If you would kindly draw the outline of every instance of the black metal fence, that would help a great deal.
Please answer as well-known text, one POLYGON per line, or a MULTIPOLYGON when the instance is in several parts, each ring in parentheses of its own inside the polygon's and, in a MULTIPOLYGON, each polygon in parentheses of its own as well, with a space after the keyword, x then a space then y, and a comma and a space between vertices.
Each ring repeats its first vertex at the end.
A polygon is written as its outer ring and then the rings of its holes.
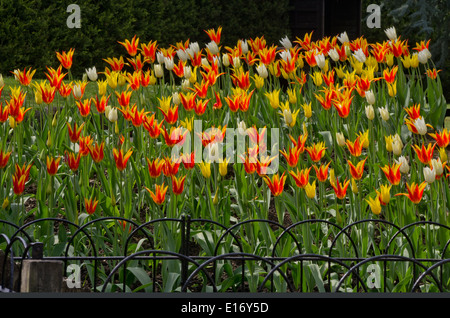
POLYGON ((83 264, 85 270, 79 275, 90 292, 159 292, 166 291, 185 292, 279 292, 390 292, 400 290, 411 292, 447 292, 450 288, 450 259, 447 254, 450 241, 450 228, 442 224, 426 221, 417 222, 401 228, 390 222, 380 219, 361 220, 343 227, 325 220, 311 219, 284 226, 269 220, 248 220, 226 226, 207 219, 191 219, 188 215, 177 219, 162 218, 139 224, 127 219, 110 217, 96 219, 79 225, 57 218, 33 220, 21 226, 5 221, 0 221, 0 246, 3 251, 1 291, 19 292, 22 264, 26 259, 58 260, 64 263, 65 269, 71 264, 83 264), (359 238, 372 236, 367 245, 361 248, 361 242, 355 241, 354 235, 363 229, 368 232, 359 238), (271 238, 264 242, 260 240, 256 247, 250 248, 252 235, 271 238), (322 236, 317 238, 310 230, 315 224, 322 236), (437 238, 429 243, 427 234, 437 238), (322 240, 319 245, 311 242, 315 239, 322 240), (314 288, 307 284, 306 280, 313 281, 314 288), (396 271, 403 266, 405 270, 400 274, 396 271), (166 250, 163 241, 172 247, 166 250), (43 241, 36 241, 33 237, 41 237, 43 241), (176 233, 170 237, 163 233, 176 233))

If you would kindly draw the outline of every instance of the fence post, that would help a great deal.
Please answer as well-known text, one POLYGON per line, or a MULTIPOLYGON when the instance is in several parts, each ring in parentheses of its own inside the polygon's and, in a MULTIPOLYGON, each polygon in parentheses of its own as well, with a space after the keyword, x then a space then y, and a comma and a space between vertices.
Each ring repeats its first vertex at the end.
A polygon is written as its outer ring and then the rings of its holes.
POLYGON ((21 275, 21 285, 20 292, 42 292, 57 293, 62 291, 63 273, 63 262, 55 260, 47 260, 43 259, 43 243, 34 243, 32 247, 32 258, 23 260, 21 275))

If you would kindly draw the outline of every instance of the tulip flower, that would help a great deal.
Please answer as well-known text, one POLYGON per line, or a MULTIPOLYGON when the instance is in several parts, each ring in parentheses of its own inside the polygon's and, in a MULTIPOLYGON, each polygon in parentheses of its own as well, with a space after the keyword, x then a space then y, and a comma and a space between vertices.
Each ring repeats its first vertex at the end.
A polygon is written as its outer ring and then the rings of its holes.
POLYGON ((24 192, 25 188, 26 179, 26 175, 19 175, 15 174, 12 176, 13 186, 13 191, 16 195, 20 195, 24 192))
POLYGON ((416 153, 418 158, 422 163, 427 165, 428 164, 430 163, 433 156, 434 150, 437 144, 435 142, 433 145, 430 143, 429 143, 426 148, 423 144, 421 148, 417 145, 413 145, 413 148, 416 153))
POLYGON ((313 166, 315 170, 318 182, 324 182, 327 180, 328 176, 328 170, 331 163, 331 161, 326 164, 322 164, 318 167, 315 165, 313 166))
POLYGON ((146 187, 145 188, 150 194, 151 197, 156 204, 159 205, 163 204, 165 200, 165 196, 168 189, 168 186, 165 186, 163 182, 161 185, 156 184, 155 187, 155 192, 146 187))
POLYGON ((436 170, 431 167, 425 167, 423 168, 424 180, 429 184, 433 183, 436 179, 436 170))
POLYGON ((139 38, 136 38, 136 34, 130 41, 127 39, 123 42, 118 41, 118 43, 122 45, 126 49, 128 54, 131 56, 135 56, 137 53, 139 42, 139 38))
POLYGON ((9 107, 7 106, 3 106, 3 105, 0 101, 0 123, 3 123, 7 121, 9 116, 9 107))
POLYGON ((350 172, 354 180, 359 180, 362 178, 364 170, 364 166, 367 159, 367 158, 364 159, 358 162, 356 166, 349 160, 348 159, 348 163, 350 167, 350 172))
POLYGON ((370 197, 369 197, 368 201, 366 198, 366 201, 369 205, 372 212, 373 213, 376 215, 379 215, 381 212, 381 204, 378 194, 377 197, 374 199, 370 197))
POLYGON ((390 190, 392 186, 392 184, 390 185, 381 185, 380 187, 380 191, 376 190, 376 192, 380 201, 381 205, 387 205, 390 201, 391 196, 390 195, 390 190))
POLYGON ((382 167, 381 168, 389 182, 393 185, 397 185, 400 183, 401 179, 401 175, 400 170, 401 164, 394 163, 393 165, 386 165, 382 167))
POLYGON ((402 195, 408 197, 409 200, 415 204, 417 204, 421 201, 425 187, 427 186, 427 182, 423 181, 421 184, 417 184, 414 182, 411 184, 406 183, 407 191, 407 193, 398 193, 394 196, 398 196, 402 195))
POLYGON ((156 178, 160 176, 164 166, 165 162, 165 160, 157 158, 157 159, 150 160, 149 158, 146 158, 147 162, 148 169, 149 173, 152 178, 156 178))
POLYGON ((91 145, 89 148, 89 151, 94 162, 98 163, 102 161, 104 157, 104 149, 105 143, 103 142, 99 145, 97 142, 95 145, 91 145))
POLYGON ((316 193, 316 182, 315 179, 312 183, 308 183, 305 187, 304 186, 305 192, 308 198, 313 199, 315 197, 316 193))
POLYGON ((95 213, 97 206, 99 201, 95 198, 84 198, 85 208, 87 214, 91 215, 95 213))
POLYGON ((306 147, 305 149, 308 153, 310 157, 313 162, 319 162, 325 154, 325 150, 327 149, 325 146, 324 142, 317 142, 319 143, 315 143, 311 146, 306 147))
POLYGON ((353 143, 352 141, 351 141, 347 139, 346 142, 347 147, 351 155, 355 157, 359 157, 362 153, 363 143, 360 142, 360 136, 358 136, 353 143))
POLYGON ((265 95, 268 99, 271 107, 275 109, 279 107, 280 103, 279 97, 280 91, 280 89, 275 90, 270 92, 265 92, 265 95))
POLYGON ((394 83, 398 68, 398 66, 396 66, 391 69, 385 69, 383 72, 383 77, 385 81, 389 84, 393 84, 394 83))
POLYGON ((78 170, 81 158, 81 156, 79 152, 75 155, 73 152, 67 152, 66 150, 65 159, 67 163, 67 164, 71 170, 72 171, 74 172, 78 170))
POLYGON ((80 100, 76 100, 76 104, 82 117, 86 117, 89 115, 91 107, 92 99, 90 98, 82 101, 80 100))
POLYGON ((296 172, 290 171, 289 172, 290 176, 291 175, 295 182, 298 187, 303 189, 308 184, 309 180, 309 175, 311 168, 310 166, 309 168, 307 168, 300 170, 297 168, 296 172))
POLYGON ((230 161, 231 160, 226 158, 222 160, 223 161, 219 163, 219 172, 222 177, 225 177, 227 175, 228 171, 228 164, 230 161))
POLYGON ((211 176, 211 172, 210 163, 208 162, 202 162, 198 164, 198 165, 204 178, 209 178, 211 176))
POLYGON ((72 66, 73 57, 75 49, 73 48, 71 48, 68 52, 62 51, 62 53, 56 52, 57 59, 58 59, 62 66, 66 69, 70 69, 72 66))
POLYGON ((55 88, 58 89, 59 89, 62 84, 62 82, 67 73, 62 73, 62 66, 60 65, 56 70, 52 68, 48 67, 47 66, 48 73, 45 73, 46 76, 49 81, 50 86, 55 88))
POLYGON ((57 172, 61 158, 62 157, 55 158, 47 156, 46 164, 47 168, 47 171, 50 176, 54 176, 57 172))
POLYGON ((299 147, 298 149, 296 145, 295 147, 291 148, 290 147, 288 152, 287 152, 284 150, 280 150, 280 153, 283 155, 287 162, 290 167, 294 167, 297 165, 299 158, 300 154, 299 147))
POLYGON ((117 169, 120 171, 121 171, 125 170, 127 163, 133 152, 132 149, 130 149, 124 154, 122 149, 119 150, 115 148, 113 150, 113 154, 117 169))
POLYGON ((87 69, 86 68, 86 73, 89 79, 94 82, 98 79, 98 76, 97 71, 95 65, 94 67, 87 69))
POLYGON ((186 177, 186 175, 178 177, 172 175, 171 177, 172 183, 172 190, 175 195, 181 195, 184 189, 184 184, 186 177))
POLYGON ((270 179, 268 176, 264 176, 264 180, 268 186, 271 191, 272 195, 277 196, 281 195, 284 189, 284 186, 286 178, 285 172, 284 171, 280 178, 278 173, 274 175, 270 179))
POLYGON ((446 148, 450 143, 450 131, 446 128, 444 128, 444 129, 438 132, 434 133, 429 133, 429 134, 432 138, 436 140, 437 145, 441 148, 446 148))
POLYGON ((3 150, 0 150, 0 169, 1 169, 5 168, 9 160, 11 153, 12 152, 3 152, 3 150))
POLYGON ((175 175, 178 173, 181 162, 181 157, 179 158, 168 158, 167 156, 164 160, 164 165, 163 163, 162 171, 166 177, 167 176, 170 177, 175 175))
POLYGON ((331 183, 332 188, 333 188, 336 195, 338 199, 343 199, 345 198, 347 189, 349 184, 350 184, 350 180, 345 179, 343 183, 340 183, 338 179, 337 178, 336 183, 331 183))

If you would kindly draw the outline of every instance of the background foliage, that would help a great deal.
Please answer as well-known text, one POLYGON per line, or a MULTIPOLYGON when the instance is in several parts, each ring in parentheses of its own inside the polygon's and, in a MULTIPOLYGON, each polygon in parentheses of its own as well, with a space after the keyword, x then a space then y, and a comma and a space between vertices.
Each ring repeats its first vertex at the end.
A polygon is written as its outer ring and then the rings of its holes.
POLYGON ((226 2, 217 0, 187 0, 183 1, 171 0, 162 1, 148 0, 125 0, 119 1, 107 0, 99 2, 88 0, 45 1, 41 0, 6 0, 0 2, 0 15, 2 19, 0 26, 0 46, 1 50, 0 73, 10 75, 10 71, 17 68, 32 67, 38 70, 36 76, 48 66, 58 67, 55 51, 68 51, 71 47, 75 48, 73 75, 80 75, 86 68, 96 66, 99 71, 106 65, 102 58, 124 55, 124 48, 116 41, 123 41, 137 35, 143 43, 156 40, 160 47, 167 47, 179 41, 196 41, 200 44, 210 42, 204 30, 223 26, 222 45, 234 46, 239 38, 250 38, 264 35, 268 42, 277 43, 283 37, 289 34, 289 23, 288 14, 289 0, 275 1, 260 1, 230 0, 226 2), (68 28, 66 22, 72 12, 66 12, 68 5, 74 3, 79 4, 81 11, 81 28, 68 28))

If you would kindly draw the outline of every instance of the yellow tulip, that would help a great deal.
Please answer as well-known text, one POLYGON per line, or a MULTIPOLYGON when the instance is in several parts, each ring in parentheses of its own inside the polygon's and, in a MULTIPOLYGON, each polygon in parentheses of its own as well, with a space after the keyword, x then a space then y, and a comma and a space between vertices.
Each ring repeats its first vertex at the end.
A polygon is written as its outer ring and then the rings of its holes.
POLYGON ((313 81, 316 86, 321 86, 323 82, 322 73, 317 71, 315 72, 311 75, 310 73, 311 78, 312 76, 313 81))
POLYGON ((377 193, 379 198, 384 205, 388 204, 390 201, 390 190, 392 186, 393 185, 381 185, 380 187, 380 191, 377 190, 376 193, 377 193))
POLYGON ((280 105, 279 97, 280 91, 280 89, 278 89, 271 92, 266 92, 265 95, 269 100, 271 107, 275 109, 279 107, 280 105))
POLYGON ((369 196, 369 200, 366 199, 366 201, 369 205, 373 214, 379 215, 381 212, 381 204, 379 199, 378 196, 374 199, 370 197, 369 196))
POLYGON ((107 80, 101 80, 97 81, 98 86, 98 90, 99 94, 100 95, 102 96, 106 94, 107 90, 107 86, 108 84, 107 80))
POLYGON ((199 167, 203 176, 206 178, 210 178, 211 174, 210 163, 208 162, 201 162, 200 164, 199 162, 199 167))
POLYGON ((316 193, 316 181, 314 180, 312 184, 308 182, 308 183, 305 187, 305 192, 308 198, 313 199, 315 197, 316 193))
POLYGON ((227 167, 230 160, 225 158, 222 162, 219 163, 219 172, 222 177, 224 177, 226 176, 228 171, 227 172, 227 167))
POLYGON ((305 104, 307 103, 301 105, 304 111, 304 115, 307 119, 308 118, 312 117, 312 112, 311 101, 309 104, 305 104))

